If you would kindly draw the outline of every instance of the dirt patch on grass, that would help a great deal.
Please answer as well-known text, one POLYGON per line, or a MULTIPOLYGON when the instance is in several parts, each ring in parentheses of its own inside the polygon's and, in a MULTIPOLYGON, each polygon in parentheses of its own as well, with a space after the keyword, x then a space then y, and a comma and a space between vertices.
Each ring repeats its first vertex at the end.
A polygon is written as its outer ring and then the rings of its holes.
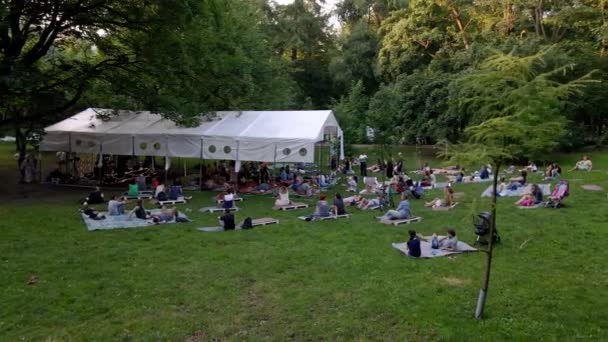
POLYGON ((465 279, 453 277, 443 277, 442 280, 444 283, 450 286, 457 287, 463 287, 469 284, 470 284, 471 280, 469 279, 465 279))

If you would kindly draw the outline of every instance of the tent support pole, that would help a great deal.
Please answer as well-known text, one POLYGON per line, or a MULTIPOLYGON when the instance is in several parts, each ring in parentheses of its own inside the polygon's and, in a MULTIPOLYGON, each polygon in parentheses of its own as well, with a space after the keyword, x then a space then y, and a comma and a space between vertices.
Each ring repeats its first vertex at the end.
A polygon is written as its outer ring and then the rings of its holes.
MULTIPOLYGON (((237 147, 235 165, 235 171, 234 173, 236 178, 238 178, 238 176, 236 172, 236 164, 239 163, 240 157, 240 142, 241 141, 237 140, 237 147)), ((234 182, 234 187, 232 188, 238 189, 238 179, 235 179, 231 181, 234 182)), ((232 178, 232 175, 228 175, 232 178)))
POLYGON ((200 149, 199 168, 199 190, 202 191, 203 183, 203 139, 201 139, 200 144, 200 149))
MULTIPOLYGON (((273 177, 276 177, 276 165, 277 153, 277 149, 278 147, 276 143, 275 144, 274 152, 273 163, 273 177)), ((279 176, 280 178, 280 173, 279 176)))

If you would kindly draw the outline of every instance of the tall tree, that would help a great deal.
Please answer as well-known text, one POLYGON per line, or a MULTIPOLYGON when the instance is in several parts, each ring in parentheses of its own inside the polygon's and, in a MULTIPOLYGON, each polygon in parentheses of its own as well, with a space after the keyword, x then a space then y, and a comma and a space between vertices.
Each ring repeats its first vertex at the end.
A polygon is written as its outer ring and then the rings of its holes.
MULTIPOLYGON (((593 82, 590 73, 569 82, 561 82, 559 76, 573 68, 570 64, 547 68, 546 58, 552 49, 546 49, 531 56, 519 57, 512 54, 499 53, 487 59, 478 70, 457 80, 463 88, 468 88, 468 96, 460 98, 459 102, 478 118, 477 123, 466 129, 467 141, 451 150, 444 148, 441 154, 462 165, 493 163, 493 178, 492 219, 490 231, 491 238, 496 229, 496 214, 497 184, 501 166, 515 158, 533 158, 550 151, 558 144, 559 139, 566 131, 566 120, 562 111, 569 97, 581 93, 588 84, 593 82)), ((483 275, 475 317, 482 318, 489 286, 494 243, 492 237, 486 251, 486 266, 483 275)))

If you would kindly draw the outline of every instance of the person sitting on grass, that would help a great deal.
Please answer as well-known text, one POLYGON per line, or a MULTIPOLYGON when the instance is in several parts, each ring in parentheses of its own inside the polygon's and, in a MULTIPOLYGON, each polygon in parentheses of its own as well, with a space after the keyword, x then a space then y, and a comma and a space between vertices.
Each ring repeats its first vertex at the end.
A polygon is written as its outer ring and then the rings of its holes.
POLYGON ((130 197, 138 197, 139 195, 139 188, 137 183, 134 179, 128 186, 128 190, 127 195, 130 197))
POLYGON ((312 196, 313 192, 313 189, 308 182, 308 180, 304 180, 300 185, 296 191, 299 195, 306 196, 312 196))
POLYGON ((407 219, 411 217, 410 204, 406 193, 401 193, 401 201, 399 205, 396 210, 388 210, 379 220, 390 220, 407 219))
POLYGON ((519 206, 525 207, 529 207, 540 204, 543 200, 543 195, 542 191, 538 185, 534 184, 532 184, 531 191, 525 193, 515 204, 519 206))
POLYGON ((409 230, 409 240, 407 241, 408 255, 408 256, 418 258, 421 256, 421 250, 420 241, 417 237, 416 231, 414 230, 409 230))
POLYGON ((218 217, 220 224, 224 229, 225 230, 234 230, 235 228, 235 217, 233 213, 228 209, 225 209, 224 215, 218 217))
MULTIPOLYGON (((166 190, 164 183, 161 182, 155 187, 154 198, 156 198, 158 199, 160 193, 162 193, 166 196, 165 190, 166 190)), ((166 200, 166 197, 165 199, 162 200, 166 200)))
POLYGON ((578 161, 573 169, 569 170, 572 171, 578 170, 581 171, 592 171, 592 169, 593 165, 591 160, 585 155, 586 156, 583 156, 582 160, 578 161))
POLYGON ((504 196, 504 195, 507 190, 506 178, 505 177, 501 177, 500 182, 501 183, 497 185, 497 197, 501 197, 504 196))
POLYGON ((106 218, 104 215, 98 215, 100 214, 98 210, 89 207, 87 201, 82 204, 81 212, 91 219, 96 220, 102 220, 106 218))
POLYGON ((223 202, 222 207, 225 209, 229 209, 234 207, 234 200, 235 196, 232 189, 228 189, 226 194, 223 197, 223 202))
POLYGON ((125 214, 125 210, 124 207, 126 203, 126 202, 123 198, 119 199, 117 196, 113 195, 108 203, 108 215, 111 216, 117 216, 125 214))
POLYGON ((100 204, 105 202, 103 193, 101 191, 99 187, 95 187, 95 190, 88 195, 85 199, 84 201, 88 203, 89 204, 100 204))
POLYGON ((560 166, 555 162, 554 161, 547 169, 545 173, 545 180, 553 180, 559 178, 562 172, 562 170, 560 166))
POLYGON ((531 159, 525 169, 526 170, 529 172, 530 172, 534 173, 538 171, 538 168, 536 164, 535 164, 531 159))
POLYGON ((281 186, 278 191, 278 195, 276 200, 275 201, 275 206, 279 207, 280 206, 285 206, 290 204, 291 202, 289 198, 289 193, 288 189, 284 186, 281 186))
POLYGON ((328 204, 326 200, 326 196, 322 194, 321 196, 320 194, 319 200, 317 203, 314 213, 306 218, 306 221, 313 221, 321 219, 319 218, 329 217, 330 215, 330 209, 328 204))
POLYGON ((347 184, 348 186, 347 191, 350 192, 356 192, 357 190, 357 183, 353 176, 350 176, 348 179, 347 184))
POLYGON ((134 214, 138 219, 142 219, 143 220, 148 219, 151 217, 147 211, 145 210, 142 199, 138 199, 136 202, 136 206, 133 208, 129 214, 129 218, 130 220, 134 214))
POLYGON ((526 185, 527 181, 527 171, 525 170, 521 170, 520 176, 510 178, 510 179, 512 186, 517 187, 521 186, 526 185))
POLYGON ((178 212, 177 208, 170 208, 162 207, 161 209, 161 213, 157 215, 153 215, 151 216, 154 223, 159 224, 161 224, 173 221, 173 220, 177 220, 178 212))
POLYGON ((332 210, 335 216, 336 215, 346 215, 345 204, 343 200, 341 195, 338 193, 336 193, 334 199, 332 210))
POLYGON ((425 205, 427 207, 436 208, 445 207, 449 207, 453 205, 455 203, 453 194, 454 192, 452 188, 451 189, 451 184, 449 184, 445 187, 443 192, 444 196, 443 200, 438 198, 436 198, 429 202, 426 202, 425 205))
POLYGON ((455 251, 457 250, 458 240, 456 233, 454 229, 448 229, 447 232, 447 236, 439 239, 438 241, 439 243, 439 248, 447 250, 455 251))

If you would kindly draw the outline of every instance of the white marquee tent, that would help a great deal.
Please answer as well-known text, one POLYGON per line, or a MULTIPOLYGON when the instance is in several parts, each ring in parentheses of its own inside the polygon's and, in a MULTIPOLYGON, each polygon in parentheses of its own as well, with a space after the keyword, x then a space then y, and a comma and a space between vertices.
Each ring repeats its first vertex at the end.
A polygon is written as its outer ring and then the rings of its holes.
POLYGON ((99 154, 176 157, 246 161, 287 162, 315 162, 315 144, 323 141, 326 135, 340 139, 340 159, 343 159, 343 135, 332 110, 304 111, 237 111, 215 112, 212 119, 203 119, 198 127, 181 127, 157 114, 149 112, 139 112, 90 108, 71 117, 46 128, 44 137, 40 147, 41 151, 60 151, 99 154))

